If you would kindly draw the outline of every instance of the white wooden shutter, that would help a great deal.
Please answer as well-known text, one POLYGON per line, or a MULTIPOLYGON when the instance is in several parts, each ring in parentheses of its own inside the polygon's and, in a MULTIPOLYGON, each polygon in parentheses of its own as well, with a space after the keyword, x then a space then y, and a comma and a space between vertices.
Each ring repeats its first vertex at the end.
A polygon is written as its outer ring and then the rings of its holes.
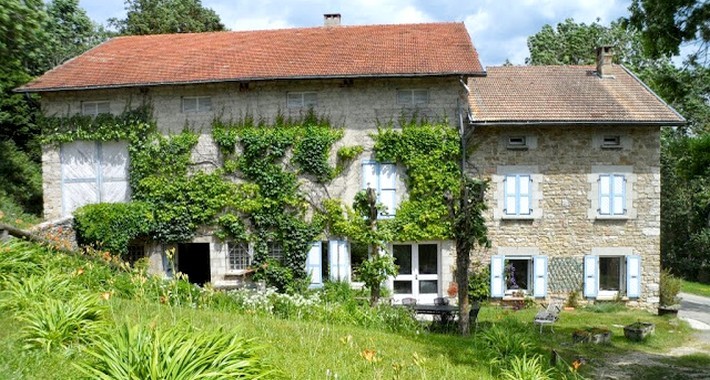
POLYGON ((534 278, 534 298, 542 298, 546 297, 547 279, 547 268, 548 258, 545 256, 533 256, 534 278))
POLYGON ((323 281, 322 276, 322 251, 321 242, 313 243, 309 251, 306 262, 306 271, 309 275, 311 279, 310 287, 313 288, 322 286, 323 281))
POLYGON ((378 201, 384 205, 387 209, 381 214, 384 216, 394 216, 397 203, 396 205, 396 165, 392 164, 381 164, 379 167, 379 171, 378 175, 379 183, 378 201))
POLYGON ((77 208, 90 203, 94 203, 99 201, 99 190, 98 183, 99 169, 97 155, 98 146, 96 142, 90 141, 77 141, 69 143, 61 144, 60 153, 62 188, 62 212, 64 216, 69 215, 77 208))
POLYGON ((504 294, 505 290, 504 283, 504 256, 491 256, 491 298, 502 298, 504 294))
POLYGON ((626 256, 626 272, 627 278, 626 282, 627 286, 627 297, 632 298, 636 298, 640 297, 641 289, 641 257, 637 255, 626 256))
POLYGON ((598 256, 590 255, 586 255, 584 258, 584 296, 588 298, 596 298, 598 293, 598 256))
POLYGON ((329 249, 328 253, 329 257, 330 273, 331 280, 349 282, 350 280, 350 261, 349 242, 342 240, 331 240, 329 243, 329 249))
POLYGON ((505 199, 504 204, 504 213, 507 215, 515 215, 517 211, 518 206, 517 202, 516 179, 516 175, 506 175, 504 181, 504 195, 505 199))
POLYGON ((362 189, 372 188, 376 190, 378 189, 378 184, 377 177, 378 179, 377 170, 377 164, 373 162, 363 162, 362 167, 362 172, 363 178, 362 189))
POLYGON ((518 206, 519 208, 518 213, 521 215, 530 215, 532 210, 531 211, 532 204, 531 200, 532 190, 532 183, 531 176, 527 175, 519 175, 518 178, 518 184, 519 188, 518 197, 518 206))
POLYGON ((625 176, 621 175, 614 175, 613 178, 612 189, 613 187, 613 194, 612 207, 614 215, 624 215, 626 212, 625 198, 626 190, 626 183, 625 176))
POLYGON ((125 141, 104 142, 99 145, 99 156, 100 176, 99 180, 100 190, 100 202, 126 202, 130 200, 130 189, 128 181, 128 172, 129 162, 127 144, 125 141))

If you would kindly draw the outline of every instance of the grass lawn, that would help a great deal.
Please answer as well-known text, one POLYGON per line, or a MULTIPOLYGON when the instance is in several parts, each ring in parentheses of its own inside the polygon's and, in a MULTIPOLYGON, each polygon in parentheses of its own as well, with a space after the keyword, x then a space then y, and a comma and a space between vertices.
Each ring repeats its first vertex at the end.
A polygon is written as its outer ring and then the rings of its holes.
POLYGON ((701 296, 710 297, 710 284, 705 284, 684 280, 682 282, 681 291, 687 293, 693 294, 701 296))
MULTIPOLYGON (((163 326, 186 324, 198 330, 219 330, 254 339, 258 342, 265 360, 289 379, 389 379, 393 378, 412 379, 456 378, 461 379, 492 379, 486 362, 476 351, 475 344, 481 332, 506 318, 513 318, 529 323, 530 329, 546 348, 558 350, 565 362, 570 363, 578 356, 586 357, 589 364, 581 368, 582 374, 589 374, 594 367, 603 365, 603 356, 633 350, 660 352, 682 345, 689 335, 688 327, 677 320, 629 310, 610 313, 599 313, 582 310, 563 312, 553 334, 546 327, 541 335, 531 322, 536 311, 531 309, 514 312, 502 310, 494 306, 484 306, 480 314, 478 332, 469 337, 430 333, 423 330, 418 333, 389 333, 367 329, 333 324, 287 320, 253 315, 167 306, 154 303, 112 299, 110 303, 112 321, 163 326), (607 327, 613 332, 612 345, 571 344, 572 331, 586 327, 607 327), (622 326, 638 320, 656 322, 656 334, 643 343, 631 343, 624 338, 622 326)), ((7 314, 0 315, 0 378, 27 379, 62 379, 77 377, 70 362, 83 355, 77 351, 45 353, 21 350, 17 323, 7 314)))

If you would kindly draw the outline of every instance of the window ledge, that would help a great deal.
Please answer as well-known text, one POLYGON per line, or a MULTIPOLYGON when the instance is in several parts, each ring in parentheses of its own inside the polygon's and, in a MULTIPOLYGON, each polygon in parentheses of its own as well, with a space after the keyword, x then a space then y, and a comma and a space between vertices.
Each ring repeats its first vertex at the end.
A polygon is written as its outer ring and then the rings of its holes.
POLYGON ((500 219, 503 220, 533 220, 538 218, 534 215, 502 215, 500 219))
POLYGON ((626 220, 631 219, 629 215, 598 215, 594 218, 597 220, 626 220))
POLYGON ((225 272, 225 276, 244 276, 254 272, 254 270, 252 269, 243 269, 239 270, 228 270, 225 272))

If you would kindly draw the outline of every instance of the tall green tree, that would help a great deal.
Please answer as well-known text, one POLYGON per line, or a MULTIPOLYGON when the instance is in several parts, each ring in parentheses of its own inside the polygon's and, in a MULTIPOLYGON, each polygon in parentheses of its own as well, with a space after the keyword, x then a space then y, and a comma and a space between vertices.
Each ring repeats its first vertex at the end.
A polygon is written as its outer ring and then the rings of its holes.
POLYGON ((109 25, 115 27, 120 35, 136 35, 197 32, 219 31, 226 30, 218 15, 211 9, 203 7, 200 0, 126 0, 126 8, 127 14, 125 19, 119 19, 113 18, 109 20, 109 25))
POLYGON ((679 54, 681 45, 685 43, 693 43, 697 45, 698 49, 695 55, 691 60, 699 60, 703 66, 708 66, 708 43, 710 43, 710 3, 706 0, 633 0, 630 10, 631 14, 629 19, 632 25, 640 31, 645 51, 650 57, 674 56, 679 54))

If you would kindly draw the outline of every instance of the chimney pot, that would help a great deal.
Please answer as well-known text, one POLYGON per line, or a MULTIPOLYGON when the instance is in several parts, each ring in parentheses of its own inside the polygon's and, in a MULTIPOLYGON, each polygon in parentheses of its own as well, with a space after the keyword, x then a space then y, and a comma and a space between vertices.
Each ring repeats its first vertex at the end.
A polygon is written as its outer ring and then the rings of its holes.
POLYGON ((327 27, 340 26, 341 22, 341 14, 337 13, 333 13, 329 14, 324 14, 324 26, 327 27))
POLYGON ((613 58, 613 46, 605 45, 606 46, 601 46, 596 49, 596 62, 597 74, 601 77, 608 76, 612 75, 610 69, 611 69, 613 58))

